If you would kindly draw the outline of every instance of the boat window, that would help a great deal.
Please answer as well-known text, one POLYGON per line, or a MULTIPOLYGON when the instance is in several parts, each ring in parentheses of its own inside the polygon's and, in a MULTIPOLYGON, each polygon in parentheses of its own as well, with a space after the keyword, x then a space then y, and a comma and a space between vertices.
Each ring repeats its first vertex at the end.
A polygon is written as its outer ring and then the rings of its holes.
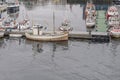
POLYGON ((10 22, 3 22, 6 24, 10 24, 10 22))

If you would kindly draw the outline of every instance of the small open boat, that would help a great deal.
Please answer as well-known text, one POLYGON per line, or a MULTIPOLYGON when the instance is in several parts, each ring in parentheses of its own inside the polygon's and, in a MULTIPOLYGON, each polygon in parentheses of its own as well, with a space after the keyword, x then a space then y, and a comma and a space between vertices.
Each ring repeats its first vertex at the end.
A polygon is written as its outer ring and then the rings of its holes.
POLYGON ((117 25, 113 27, 109 30, 111 36, 116 38, 120 38, 120 25, 117 25))
POLYGON ((89 27, 94 27, 96 24, 96 19, 95 21, 94 17, 90 16, 87 16, 86 21, 86 26, 89 27))
POLYGON ((3 25, 3 28, 16 29, 18 25, 18 23, 14 20, 10 21, 5 21, 3 25))
POLYGON ((114 6, 110 6, 107 11, 106 16, 107 21, 109 18, 109 17, 114 16, 119 16, 119 14, 118 9, 114 6))
POLYGON ((96 16, 96 10, 95 5, 91 2, 87 2, 85 10, 85 17, 86 19, 88 15, 91 14, 93 15, 91 16, 96 16))
POLYGON ((96 10, 95 5, 91 2, 87 2, 85 10, 85 18, 86 26, 89 27, 94 27, 96 24, 96 10))
POLYGON ((28 19, 24 19, 23 21, 19 23, 18 28, 18 29, 23 30, 29 29, 30 27, 30 21, 28 19))
POLYGON ((70 27, 70 25, 68 21, 64 21, 59 28, 60 31, 72 31, 73 29, 74 28, 70 27))

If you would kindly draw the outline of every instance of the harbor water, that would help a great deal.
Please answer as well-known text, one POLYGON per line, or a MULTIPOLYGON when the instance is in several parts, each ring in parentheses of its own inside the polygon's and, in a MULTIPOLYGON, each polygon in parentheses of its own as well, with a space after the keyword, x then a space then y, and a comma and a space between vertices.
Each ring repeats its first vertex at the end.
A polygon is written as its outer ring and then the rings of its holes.
MULTIPOLYGON (((0 39, 0 80, 120 80, 120 39, 113 39, 109 41, 111 42, 97 42, 89 40, 79 40, 69 39, 68 41, 58 42, 41 42, 31 41, 24 38, 12 38, 7 37, 0 39)), ((2 16, 11 15, 8 17, 16 19, 17 21, 21 21, 26 16, 31 19, 31 23, 38 24, 40 24, 45 26, 48 28, 45 30, 52 30, 52 18, 53 10, 55 13, 55 21, 56 29, 58 28, 61 23, 65 18, 69 19, 74 31, 87 31, 87 29, 85 26, 85 22, 83 16, 84 3, 81 4, 79 3, 74 4, 68 3, 64 0, 55 3, 50 0, 31 0, 33 1, 25 0, 21 0, 20 3, 20 11, 15 14, 9 14, 6 12, 3 13, 2 16)), ((106 10, 106 7, 111 4, 105 4, 103 2, 102 7, 96 3, 97 8, 106 10)), ((60 0, 55 0, 58 1, 60 0)))

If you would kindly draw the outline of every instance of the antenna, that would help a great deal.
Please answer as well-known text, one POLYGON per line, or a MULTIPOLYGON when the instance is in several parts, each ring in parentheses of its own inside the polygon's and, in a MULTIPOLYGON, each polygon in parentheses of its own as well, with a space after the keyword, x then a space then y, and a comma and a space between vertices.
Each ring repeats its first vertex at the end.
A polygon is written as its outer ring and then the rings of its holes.
POLYGON ((53 34, 55 34, 55 12, 53 10, 53 34))

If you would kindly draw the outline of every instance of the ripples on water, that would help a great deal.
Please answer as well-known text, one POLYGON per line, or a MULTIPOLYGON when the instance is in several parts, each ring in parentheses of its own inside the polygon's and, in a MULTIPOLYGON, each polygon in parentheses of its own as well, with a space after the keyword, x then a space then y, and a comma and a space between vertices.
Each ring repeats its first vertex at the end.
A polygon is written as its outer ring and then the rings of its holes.
POLYGON ((0 79, 3 80, 34 80, 32 79, 39 80, 81 80, 119 80, 120 78, 120 60, 119 62, 120 57, 120 53, 119 47, 120 49, 119 40, 114 40, 116 41, 113 40, 109 43, 95 43, 88 41, 75 40, 71 40, 63 42, 39 42, 31 41, 24 39, 20 38, 7 38, 3 39, 0 39, 0 79))
MULTIPOLYGON (((113 40, 108 43, 97 43, 85 40, 71 40, 63 42, 38 42, 27 40, 23 38, 3 38, 5 39, 0 39, 0 80, 120 80, 120 46, 119 39, 117 40, 113 40)), ((55 18, 61 22, 57 22, 56 26, 57 25, 60 24, 63 19, 65 14, 63 13, 68 13, 72 16, 71 20, 75 20, 72 23, 76 26, 75 30, 76 29, 82 29, 81 27, 77 27, 81 25, 80 21, 82 16, 82 12, 80 5, 72 5, 72 14, 69 9, 70 5, 65 5, 61 6, 61 4, 56 6, 57 5, 51 5, 51 3, 46 3, 46 1, 43 5, 35 4, 40 6, 33 6, 35 7, 24 5, 26 4, 30 4, 32 3, 23 2, 25 3, 21 3, 21 9, 19 13, 19 17, 23 15, 20 14, 25 13, 27 13, 32 16, 28 16, 32 19, 33 18, 36 23, 40 23, 45 21, 42 20, 48 20, 49 25, 50 24, 52 23, 51 17, 52 19, 52 12, 51 7, 55 6, 59 9, 56 9, 57 16, 61 16, 58 18, 59 17, 55 18), (78 19, 77 21, 76 23, 76 19, 78 19), (66 11, 67 8, 67 12, 66 11)), ((20 18, 16 19, 20 20, 20 18)))

